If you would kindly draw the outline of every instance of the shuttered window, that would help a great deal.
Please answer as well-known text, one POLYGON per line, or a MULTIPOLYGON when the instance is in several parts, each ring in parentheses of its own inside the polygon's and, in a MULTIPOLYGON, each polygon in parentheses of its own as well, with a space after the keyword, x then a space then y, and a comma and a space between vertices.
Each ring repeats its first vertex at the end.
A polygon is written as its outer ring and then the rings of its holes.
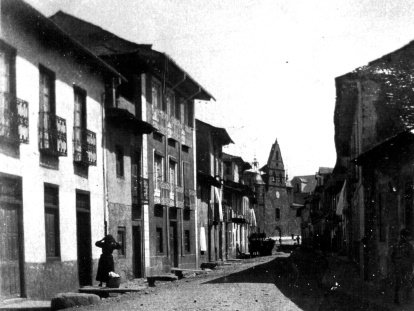
POLYGON ((59 187, 50 185, 45 185, 44 190, 45 219, 45 226, 46 248, 46 254, 47 258, 56 258, 60 257, 60 249, 59 226, 59 187))

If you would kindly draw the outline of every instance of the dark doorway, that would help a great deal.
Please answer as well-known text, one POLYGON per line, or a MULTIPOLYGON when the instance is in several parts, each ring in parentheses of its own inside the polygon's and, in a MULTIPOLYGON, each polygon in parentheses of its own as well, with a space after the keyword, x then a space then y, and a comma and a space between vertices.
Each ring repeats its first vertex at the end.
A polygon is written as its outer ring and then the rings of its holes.
POLYGON ((77 227, 77 240, 78 262, 79 285, 82 286, 92 285, 92 261, 91 238, 91 231, 90 208, 90 202, 89 193, 78 192, 76 193, 77 227))
POLYGON ((20 297, 20 248, 19 244, 20 240, 19 227, 19 223, 20 205, 5 203, 2 202, 0 208, 0 249, 1 247, 0 256, 0 278, 1 282, 0 291, 0 298, 20 297))
POLYGON ((141 236, 142 238, 141 231, 141 227, 139 226, 134 226, 132 227, 133 239, 133 269, 135 278, 139 278, 143 277, 142 272, 142 253, 143 255, 142 249, 141 236))
POLYGON ((175 222, 170 222, 170 233, 169 231, 170 237, 170 258, 171 266, 174 267, 178 267, 178 240, 177 223, 175 222))
POLYGON ((22 262, 22 253, 23 249, 22 240, 21 197, 21 179, 12 177, 11 178, 0 176, 0 300, 8 298, 20 297, 22 294, 23 275, 22 262))

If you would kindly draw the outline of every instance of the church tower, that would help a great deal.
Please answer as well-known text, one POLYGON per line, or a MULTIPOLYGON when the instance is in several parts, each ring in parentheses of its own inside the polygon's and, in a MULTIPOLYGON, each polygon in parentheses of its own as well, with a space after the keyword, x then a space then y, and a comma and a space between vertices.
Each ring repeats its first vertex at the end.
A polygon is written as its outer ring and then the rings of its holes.
POLYGON ((290 203, 291 203, 289 191, 290 191, 290 184, 287 182, 285 168, 280 148, 277 138, 271 148, 268 159, 267 164, 260 169, 266 174, 262 175, 266 185, 264 208, 264 212, 265 216, 264 221, 264 229, 267 236, 275 237, 296 235, 300 234, 300 220, 297 216, 296 211, 291 208, 290 203))
POLYGON ((285 170, 283 161, 279 145, 276 138, 275 142, 272 146, 269 156, 267 164, 268 183, 268 187, 272 187, 285 188, 286 186, 285 170))

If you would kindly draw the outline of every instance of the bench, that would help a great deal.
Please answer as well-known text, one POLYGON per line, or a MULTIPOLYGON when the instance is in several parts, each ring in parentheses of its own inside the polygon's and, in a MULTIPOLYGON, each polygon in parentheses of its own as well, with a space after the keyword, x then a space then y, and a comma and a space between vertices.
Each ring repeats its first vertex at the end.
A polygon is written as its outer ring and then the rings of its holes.
POLYGON ((99 297, 103 298, 107 298, 111 294, 124 294, 130 292, 138 292, 143 290, 147 287, 124 288, 110 288, 106 287, 86 286, 88 287, 83 287, 79 289, 79 293, 92 294, 98 295, 99 297))
POLYGON ((204 270, 194 269, 189 269, 175 268, 171 268, 171 272, 175 274, 178 278, 178 279, 182 279, 184 277, 183 274, 184 272, 195 273, 199 273, 197 274, 204 273, 208 273, 204 270))
POLYGON ((155 281, 175 281, 179 278, 178 277, 174 275, 170 275, 166 274, 167 275, 159 275, 147 276, 148 286, 150 287, 154 287, 155 285, 155 281))

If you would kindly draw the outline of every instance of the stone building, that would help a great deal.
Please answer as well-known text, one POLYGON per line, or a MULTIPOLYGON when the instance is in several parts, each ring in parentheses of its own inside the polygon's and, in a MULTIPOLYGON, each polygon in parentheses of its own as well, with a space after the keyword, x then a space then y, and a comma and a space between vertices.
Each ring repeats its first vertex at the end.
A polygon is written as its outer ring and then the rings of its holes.
POLYGON ((119 73, 66 34, 51 21, 21 0, 2 0, 0 4, 1 8, 0 29, 0 234, 0 300, 17 297, 50 298, 56 293, 75 290, 81 285, 91 285, 101 251, 93 245, 95 241, 102 238, 104 233, 105 213, 103 178, 104 150, 101 144, 103 131, 103 108, 102 95, 106 90, 106 84, 113 80, 124 80, 119 73))
POLYGON ((270 151, 267 164, 261 168, 261 171, 265 173, 262 176, 265 183, 266 183, 264 212, 266 216, 264 217, 265 221, 263 231, 268 237, 283 236, 300 235, 300 218, 298 218, 296 210, 291 208, 292 198, 291 189, 286 182, 286 177, 283 160, 279 144, 276 139, 270 151))
POLYGON ((404 228, 414 231, 413 194, 413 135, 410 131, 413 127, 413 79, 411 73, 413 69, 412 53, 414 42, 407 45, 343 76, 335 78, 337 95, 334 118, 337 159, 334 174, 346 176, 346 201, 349 226, 347 223, 347 238, 349 242, 349 256, 359 263, 361 276, 368 280, 385 280, 391 276, 391 261, 390 256, 393 246, 397 242, 400 230, 404 228))
POLYGON ((125 176, 116 176, 117 187, 121 192, 111 195, 116 201, 109 212, 113 220, 109 225, 110 230, 124 230, 127 242, 132 244, 124 255, 127 261, 123 269, 132 271, 135 276, 146 276, 170 271, 171 267, 192 268, 197 267, 198 255, 197 248, 198 244, 196 202, 195 127, 195 100, 209 101, 213 97, 172 59, 166 54, 153 50, 150 45, 141 45, 123 39, 99 27, 59 11, 51 19, 74 38, 84 44, 94 53, 116 68, 127 78, 128 82, 116 85, 112 94, 117 104, 117 126, 122 127, 125 119, 133 119, 135 126, 140 127, 146 122, 156 129, 152 134, 146 134, 129 139, 125 136, 118 140, 112 137, 115 150, 109 151, 117 166, 123 158, 125 167, 131 167, 131 172, 125 170, 125 176), (130 198, 130 189, 138 193, 135 197, 130 198), (118 110, 122 107, 123 111, 121 119, 118 110), (132 268, 139 265, 142 269, 132 268), (139 184, 132 180, 140 180, 139 184))
POLYGON ((231 220, 228 216, 229 213, 225 209, 222 202, 223 190, 223 158, 222 147, 233 142, 225 129, 216 127, 202 121, 196 119, 197 165, 197 173, 198 223, 200 263, 212 261, 224 260, 228 258, 227 248, 228 238, 226 234, 230 225, 231 220))

